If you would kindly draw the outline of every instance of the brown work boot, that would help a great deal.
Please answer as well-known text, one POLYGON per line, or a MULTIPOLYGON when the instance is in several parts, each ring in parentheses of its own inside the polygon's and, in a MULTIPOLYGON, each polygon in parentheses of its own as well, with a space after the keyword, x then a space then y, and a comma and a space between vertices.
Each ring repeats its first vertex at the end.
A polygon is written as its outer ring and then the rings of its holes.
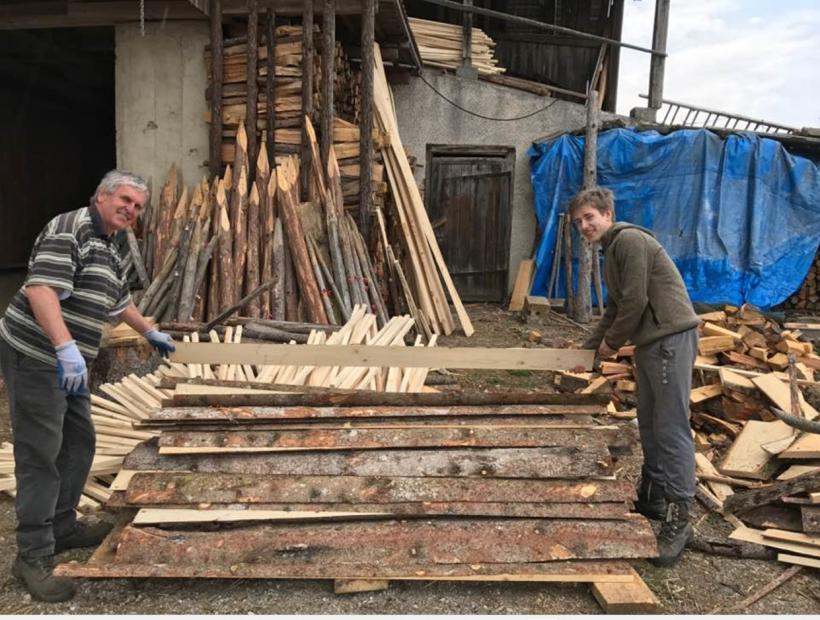
POLYGON ((78 521, 73 529, 68 534, 55 538, 55 545, 54 550, 55 554, 59 553, 68 549, 88 547, 96 547, 101 543, 112 529, 113 525, 104 521, 89 525, 78 521))
POLYGON ((686 545, 693 533, 693 529, 689 519, 689 500, 668 500, 667 516, 657 537, 658 557, 652 561, 656 566, 665 567, 674 566, 680 558, 686 545))
POLYGON ((69 600, 76 594, 76 586, 71 578, 53 576, 54 557, 50 555, 33 558, 26 558, 19 556, 15 559, 11 572, 22 584, 31 595, 33 599, 46 602, 60 602, 69 600))

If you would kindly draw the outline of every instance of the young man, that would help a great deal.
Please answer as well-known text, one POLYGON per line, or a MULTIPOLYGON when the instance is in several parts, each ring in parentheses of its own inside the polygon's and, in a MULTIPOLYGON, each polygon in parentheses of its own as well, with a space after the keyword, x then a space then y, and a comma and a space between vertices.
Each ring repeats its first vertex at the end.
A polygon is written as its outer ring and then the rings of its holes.
POLYGON ((635 357, 638 376, 638 421, 644 460, 638 491, 637 511, 649 518, 664 520, 658 538, 659 557, 655 562, 661 566, 671 566, 677 562, 693 529, 689 521, 689 507, 694 497, 695 481, 694 447, 689 421, 689 399, 692 369, 697 350, 699 320, 695 313, 680 274, 671 259, 649 230, 626 222, 614 223, 614 202, 612 192, 601 187, 580 191, 570 204, 570 216, 580 232, 588 241, 601 243, 605 253, 604 270, 608 294, 605 313, 594 332, 582 346, 597 350, 601 358, 610 357, 629 340, 636 346, 635 357))
POLYGON ((97 355, 104 323, 120 319, 140 333, 163 354, 174 350, 170 336, 151 328, 131 300, 127 282, 128 256, 121 253, 117 235, 133 224, 148 195, 147 185, 139 176, 114 170, 105 175, 87 207, 59 215, 51 221, 35 240, 24 285, 14 296, 0 324, 0 362, 8 391, 14 446, 16 489, 17 542, 18 554, 11 570, 35 599, 51 602, 68 600, 76 593, 72 579, 53 576, 53 555, 65 549, 98 545, 111 528, 109 524, 86 525, 77 521, 75 512, 89 473, 95 450, 95 435, 90 413, 90 398, 87 388, 88 367, 97 355))

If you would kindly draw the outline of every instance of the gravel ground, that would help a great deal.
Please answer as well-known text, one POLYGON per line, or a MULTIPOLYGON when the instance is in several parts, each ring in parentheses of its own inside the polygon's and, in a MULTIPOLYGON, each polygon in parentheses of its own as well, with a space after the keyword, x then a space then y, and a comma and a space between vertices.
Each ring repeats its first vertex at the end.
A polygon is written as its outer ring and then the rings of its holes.
MULTIPOLYGON (((0 496, 0 547, 7 550, 0 560, 0 613, 5 614, 596 614, 602 612, 585 584, 392 582, 386 591, 335 596, 330 581, 264 580, 166 580, 154 579, 82 580, 75 600, 59 604, 35 603, 10 574, 10 567, 15 553, 13 500, 5 495, 0 496)), ((662 614, 705 614, 717 607, 734 605, 781 574, 788 566, 772 561, 731 559, 687 550, 679 564, 671 569, 658 569, 648 562, 636 561, 634 567, 661 601, 662 614)), ((564 324, 525 324, 513 315, 492 306, 470 306, 477 334, 468 340, 456 337, 443 339, 441 345, 500 346, 526 346, 528 332, 538 330, 550 346, 562 346, 568 340, 581 340, 584 331, 564 324)), ((820 615, 820 572, 806 568, 781 587, 738 613, 820 615)), ((483 371, 457 374, 462 385, 479 388, 500 387, 542 387, 550 384, 548 373, 483 371)), ((724 520, 695 506, 697 533, 711 539, 724 540, 732 528, 724 520)), ((640 454, 618 460, 618 475, 634 480, 640 467, 640 454)), ((0 440, 10 440, 8 405, 5 391, 0 390, 0 440)), ((91 555, 91 550, 75 550, 59 555, 59 561, 83 561, 91 555)))

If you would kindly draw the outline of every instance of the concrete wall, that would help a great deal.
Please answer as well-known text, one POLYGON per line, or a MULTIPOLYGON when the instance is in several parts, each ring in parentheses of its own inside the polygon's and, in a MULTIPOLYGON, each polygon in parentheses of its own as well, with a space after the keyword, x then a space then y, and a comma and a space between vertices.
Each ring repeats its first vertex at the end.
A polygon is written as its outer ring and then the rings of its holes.
POLYGON ((147 22, 145 37, 141 36, 139 24, 125 24, 116 26, 116 100, 117 166, 153 179, 154 197, 158 195, 170 164, 176 163, 181 173, 183 182, 190 187, 207 175, 208 143, 208 126, 205 120, 207 105, 205 98, 206 80, 204 49, 210 38, 207 20, 187 21, 147 22))
MULTIPOLYGON (((452 75, 429 71, 424 71, 424 78, 446 97, 469 111, 493 118, 514 118, 528 114, 554 102, 549 108, 526 119, 509 122, 492 121, 476 117, 460 110, 443 99, 418 77, 411 77, 409 83, 392 85, 402 143, 421 165, 426 165, 426 149, 428 144, 483 145, 514 147, 516 152, 514 179, 508 283, 508 291, 512 288, 519 262, 531 256, 536 230, 531 182, 529 176, 529 160, 526 153, 532 141, 555 132, 575 130, 585 125, 585 109, 583 105, 560 100, 554 100, 481 81, 467 80, 452 75)), ((426 173, 424 166, 415 169, 417 182, 423 187, 426 173)))

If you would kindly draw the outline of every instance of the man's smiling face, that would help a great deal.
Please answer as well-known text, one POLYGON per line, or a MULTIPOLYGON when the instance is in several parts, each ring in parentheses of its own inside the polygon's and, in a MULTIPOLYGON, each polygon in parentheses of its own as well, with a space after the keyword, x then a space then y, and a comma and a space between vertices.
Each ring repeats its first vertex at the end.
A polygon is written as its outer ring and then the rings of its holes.
POLYGON ((128 185, 119 185, 114 192, 101 194, 96 197, 96 205, 104 227, 108 234, 126 229, 134 223, 147 197, 146 193, 128 185))
POLYGON ((612 225, 612 211, 600 211, 596 208, 588 204, 584 204, 573 211, 572 217, 574 223, 580 232, 589 242, 599 242, 602 237, 612 225))

